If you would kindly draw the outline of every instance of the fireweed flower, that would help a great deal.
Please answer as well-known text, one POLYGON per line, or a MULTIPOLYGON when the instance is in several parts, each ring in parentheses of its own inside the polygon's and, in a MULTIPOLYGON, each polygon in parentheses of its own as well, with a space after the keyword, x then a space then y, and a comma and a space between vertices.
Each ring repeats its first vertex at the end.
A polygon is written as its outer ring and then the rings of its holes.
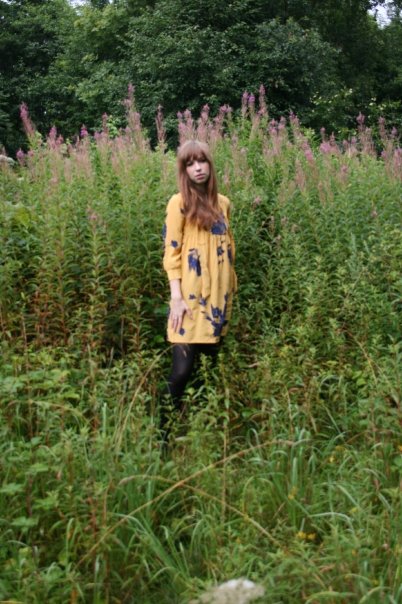
POLYGON ((166 131, 164 125, 163 114, 162 109, 162 105, 158 105, 156 120, 157 136, 159 145, 162 146, 165 144, 166 138, 166 131))
POLYGON ((89 134, 85 126, 86 125, 82 125, 80 132, 80 134, 81 138, 85 138, 88 137, 89 134))
POLYGON ((48 134, 48 144, 50 144, 50 146, 54 147, 56 143, 57 134, 57 130, 55 126, 52 126, 48 134))
POLYGON ((259 90, 259 114, 262 116, 266 116, 268 115, 268 111, 266 101, 266 92, 265 88, 263 84, 261 84, 259 90))
POLYGON ((248 91, 245 91, 242 96, 242 98, 241 113, 243 118, 246 116, 247 112, 248 101, 249 95, 248 91))
POLYGON ((312 151, 311 148, 306 148, 304 151, 305 158, 311 163, 314 162, 314 156, 312 151))
POLYGON ((224 105, 220 107, 220 112, 222 112, 224 114, 230 115, 232 112, 232 108, 227 104, 224 105))
POLYGON ((201 113, 201 119, 204 119, 202 120, 207 121, 209 116, 210 108, 208 104, 207 104, 203 106, 201 113))
POLYGON ((21 148, 17 151, 16 156, 16 157, 20 165, 24 165, 26 156, 24 152, 23 152, 21 148))
POLYGON ((184 112, 184 118, 187 124, 192 126, 193 125, 192 114, 190 110, 188 109, 187 108, 184 112))
POLYGON ((125 107, 128 113, 133 107, 134 105, 134 95, 135 87, 130 83, 128 86, 128 96, 122 103, 125 107))
POLYGON ((29 138, 33 138, 35 136, 35 132, 36 132, 33 124, 29 116, 28 107, 25 102, 20 105, 20 116, 23 123, 24 129, 28 137, 29 138))
POLYGON ((210 109, 208 104, 203 106, 201 112, 199 120, 198 118, 197 136, 199 140, 204 141, 208 141, 208 132, 210 127, 209 118, 209 113, 210 109))
POLYGON ((360 128, 361 126, 361 129, 364 125, 365 119, 365 117, 360 111, 358 115, 356 118, 356 120, 360 128))
POLYGON ((289 115, 289 119, 292 126, 294 126, 299 127, 300 123, 298 117, 291 111, 289 115))
POLYGON ((320 148, 321 152, 325 154, 328 154, 332 152, 332 149, 331 144, 327 141, 325 141, 321 143, 320 148))

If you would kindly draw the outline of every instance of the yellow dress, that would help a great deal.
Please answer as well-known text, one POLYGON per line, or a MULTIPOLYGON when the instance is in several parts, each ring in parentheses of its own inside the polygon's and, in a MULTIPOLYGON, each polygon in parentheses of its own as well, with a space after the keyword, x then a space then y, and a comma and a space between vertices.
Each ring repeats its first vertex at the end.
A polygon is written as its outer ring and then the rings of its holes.
POLYGON ((237 288, 237 278, 234 270, 235 246, 229 227, 230 200, 222 195, 217 195, 222 216, 208 231, 188 223, 183 214, 181 193, 172 196, 167 205, 166 216, 163 232, 165 247, 163 265, 169 280, 180 279, 182 296, 192 311, 193 320, 185 313, 181 330, 175 334, 168 319, 167 337, 171 343, 215 343, 226 334, 231 313, 233 295, 237 288))

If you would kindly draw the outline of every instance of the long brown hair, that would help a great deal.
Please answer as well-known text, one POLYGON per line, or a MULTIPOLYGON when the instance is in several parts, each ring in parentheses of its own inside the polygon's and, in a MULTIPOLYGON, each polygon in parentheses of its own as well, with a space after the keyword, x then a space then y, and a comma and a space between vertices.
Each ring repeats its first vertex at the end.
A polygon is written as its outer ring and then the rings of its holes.
POLYGON ((207 230, 211 228, 212 224, 219 219, 221 214, 218 201, 217 180, 212 158, 207 144, 197 140, 188 140, 179 147, 177 155, 179 188, 183 199, 183 209, 186 219, 191 223, 195 224, 199 227, 207 230), (200 191, 191 181, 188 176, 186 170, 188 163, 195 160, 198 161, 207 161, 210 168, 210 174, 204 191, 200 191))

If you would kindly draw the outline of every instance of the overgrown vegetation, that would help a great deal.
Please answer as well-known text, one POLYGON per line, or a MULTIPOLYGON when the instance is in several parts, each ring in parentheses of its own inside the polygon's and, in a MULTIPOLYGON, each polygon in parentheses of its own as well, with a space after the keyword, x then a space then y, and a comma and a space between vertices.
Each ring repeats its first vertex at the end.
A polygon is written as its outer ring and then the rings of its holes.
POLYGON ((374 143, 361 115, 357 137, 348 141, 317 140, 292 116, 289 123, 269 121, 262 92, 258 112, 252 97, 243 97, 242 117, 235 121, 225 107, 212 121, 205 111, 197 122, 187 113, 178 125, 181 138, 197 135, 211 142, 222 190, 233 202, 232 224, 237 244, 236 263, 240 287, 232 325, 215 371, 203 364, 204 386, 188 389, 185 414, 175 423, 175 441, 167 457, 162 457, 157 426, 158 394, 169 364, 169 351, 164 342, 167 284, 161 266, 162 243, 161 232, 166 201, 176 189, 174 155, 165 149, 160 115, 158 150, 150 151, 131 98, 127 99, 128 129, 111 138, 107 122, 93 141, 84 129, 75 145, 66 145, 53 129, 43 143, 22 112, 32 148, 15 170, 3 167, 0 178, 1 459, 0 600, 37 603, 85 602, 186 603, 213 583, 244 575, 266 587, 265 603, 399 603, 402 597, 401 487, 402 448, 401 421, 401 232, 402 153, 396 138, 380 123, 381 140, 374 143))

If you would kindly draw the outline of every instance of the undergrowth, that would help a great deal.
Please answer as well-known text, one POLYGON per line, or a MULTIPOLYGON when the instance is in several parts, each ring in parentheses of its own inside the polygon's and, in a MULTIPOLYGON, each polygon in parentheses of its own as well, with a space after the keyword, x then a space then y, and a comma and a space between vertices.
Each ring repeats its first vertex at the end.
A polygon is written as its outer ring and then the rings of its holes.
POLYGON ((382 156, 378 154, 361 119, 357 139, 338 143, 324 134, 320 142, 294 118, 270 123, 263 103, 258 115, 250 105, 236 122, 226 106, 213 121, 205 112, 198 122, 188 114, 180 121, 180 137, 198 136, 209 141, 216 161, 222 192, 231 198, 239 288, 232 324, 215 369, 203 362, 203 387, 188 389, 184 414, 175 420, 172 448, 163 456, 158 429, 158 396, 171 359, 164 338, 168 292, 161 266, 163 220, 166 201, 176 191, 174 154, 166 149, 161 121, 159 147, 151 151, 131 99, 127 99, 128 128, 112 139, 107 126, 91 140, 85 131, 75 143, 64 142, 53 130, 45 141, 26 123, 32 149, 17 169, 3 168, 0 177, 0 320, 1 342, 0 377, 1 451, 0 600, 35 604, 70 602, 158 604, 188 602, 213 584, 243 575, 264 586, 266 604, 398 603, 402 600, 401 483, 402 454, 401 415, 401 233, 402 153, 396 138, 382 127, 382 156))

